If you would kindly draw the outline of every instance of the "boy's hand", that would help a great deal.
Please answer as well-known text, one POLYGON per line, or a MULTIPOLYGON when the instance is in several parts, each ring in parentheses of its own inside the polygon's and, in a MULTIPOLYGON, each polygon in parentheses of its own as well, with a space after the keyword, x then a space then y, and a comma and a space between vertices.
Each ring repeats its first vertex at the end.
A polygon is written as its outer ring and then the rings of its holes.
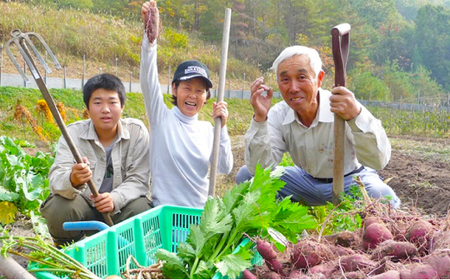
POLYGON ((226 125, 228 117, 228 113, 227 106, 228 106, 227 102, 223 101, 222 101, 218 103, 214 102, 213 105, 213 119, 218 118, 216 117, 221 117, 221 126, 222 128, 226 125))
POLYGON ((105 192, 103 193, 99 193, 97 197, 94 198, 92 194, 91 194, 90 198, 94 203, 94 205, 99 212, 104 213, 108 213, 113 211, 115 207, 113 199, 110 193, 109 192, 105 192))
POLYGON ((92 173, 89 166, 89 162, 87 158, 83 156, 83 163, 78 163, 73 165, 71 174, 70 175, 70 180, 72 184, 73 187, 77 188, 82 185, 88 182, 92 177, 92 173))
POLYGON ((149 40, 150 44, 153 44, 154 40, 159 36, 159 12, 155 0, 150 0, 152 1, 146 2, 142 5, 141 14, 145 27, 145 31, 149 40))

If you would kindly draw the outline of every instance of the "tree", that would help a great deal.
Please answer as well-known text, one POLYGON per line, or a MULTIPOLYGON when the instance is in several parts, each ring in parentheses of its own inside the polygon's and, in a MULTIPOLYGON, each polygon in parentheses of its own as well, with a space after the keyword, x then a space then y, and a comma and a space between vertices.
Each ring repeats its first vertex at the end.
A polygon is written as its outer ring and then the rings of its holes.
POLYGON ((421 55, 424 66, 431 71, 432 77, 436 79, 438 83, 443 85, 446 89, 450 89, 450 52, 448 51, 450 48, 450 11, 442 6, 437 6, 427 5, 420 8, 415 21, 416 25, 415 36, 415 43, 421 55))
POLYGON ((378 65, 382 65, 386 61, 398 60, 399 65, 405 70, 409 70, 411 62, 411 52, 412 54, 411 46, 413 45, 408 44, 409 40, 413 37, 414 31, 414 27, 409 23, 398 17, 391 16, 385 23, 381 23, 378 31, 379 35, 379 40, 377 46, 372 55, 375 61, 378 65))
POLYGON ((91 0, 61 0, 57 2, 58 4, 58 8, 67 8, 82 9, 86 9, 88 10, 92 8, 93 6, 93 4, 91 0))
POLYGON ((391 96, 390 96, 392 101, 407 100, 412 100, 412 97, 414 97, 416 92, 411 83, 410 78, 410 74, 406 72, 401 70, 396 60, 391 62, 387 60, 382 71, 382 78, 389 89, 391 96))

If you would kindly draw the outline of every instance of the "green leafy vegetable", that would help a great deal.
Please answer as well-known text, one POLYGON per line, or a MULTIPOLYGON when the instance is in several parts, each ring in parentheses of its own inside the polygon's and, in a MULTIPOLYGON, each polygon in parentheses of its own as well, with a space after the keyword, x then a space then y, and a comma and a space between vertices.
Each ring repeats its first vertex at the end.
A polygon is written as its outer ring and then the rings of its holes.
POLYGON ((278 179, 282 172, 271 173, 270 169, 264 170, 258 166, 253 180, 236 186, 230 190, 221 198, 214 198, 210 197, 206 203, 201 219, 200 225, 191 225, 190 232, 186 242, 179 245, 178 254, 171 253, 161 248, 157 253, 157 258, 164 261, 163 274, 168 278, 211 278, 218 272, 232 278, 237 278, 244 269, 250 266, 253 255, 250 246, 242 246, 236 251, 245 233, 251 236, 261 236, 269 238, 268 229, 274 229, 282 234, 292 242, 296 242, 299 234, 306 229, 314 229, 318 226, 313 217, 308 214, 308 208, 297 203, 292 203, 288 197, 278 202, 276 195, 285 183, 278 179))
POLYGON ((40 215, 38 210, 40 205, 50 193, 47 176, 50 168, 55 158, 50 153, 46 154, 38 151, 35 156, 31 156, 25 153, 25 151, 10 138, 5 136, 0 136, 0 200, 12 202, 16 205, 20 212, 30 217, 32 213, 36 215, 40 215))

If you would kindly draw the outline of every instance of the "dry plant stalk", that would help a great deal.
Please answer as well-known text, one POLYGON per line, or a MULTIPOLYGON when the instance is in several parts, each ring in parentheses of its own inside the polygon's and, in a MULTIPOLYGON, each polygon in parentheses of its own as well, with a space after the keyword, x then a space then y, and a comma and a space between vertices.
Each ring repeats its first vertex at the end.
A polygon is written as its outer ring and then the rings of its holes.
POLYGON ((47 143, 48 141, 44 135, 43 134, 43 130, 41 126, 37 125, 37 123, 27 108, 20 104, 20 102, 18 99, 16 107, 15 105, 14 118, 15 120, 25 122, 22 120, 24 120, 30 124, 34 132, 38 135, 41 140, 47 143))
POLYGON ((147 267, 141 266, 137 261, 131 254, 127 259, 126 263, 126 267, 125 272, 122 273, 125 278, 128 279, 164 279, 162 272, 163 263, 160 260, 156 261, 158 262, 147 267), (130 269, 131 259, 133 262, 138 268, 132 269, 130 269))
POLYGON ((44 99, 41 99, 37 101, 36 110, 38 114, 44 114, 45 117, 47 121, 53 124, 54 124, 53 116, 52 115, 49 107, 48 106, 48 105, 44 99))
POLYGON ((59 112, 64 122, 66 121, 66 111, 65 106, 62 102, 58 102, 56 105, 59 112))

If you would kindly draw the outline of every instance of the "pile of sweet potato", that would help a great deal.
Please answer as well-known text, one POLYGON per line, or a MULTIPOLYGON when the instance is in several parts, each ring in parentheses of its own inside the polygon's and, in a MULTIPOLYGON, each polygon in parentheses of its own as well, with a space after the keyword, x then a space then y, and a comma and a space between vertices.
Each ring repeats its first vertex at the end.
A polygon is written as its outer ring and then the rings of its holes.
POLYGON ((274 245, 264 240, 257 240, 257 249, 264 260, 264 264, 249 270, 244 271, 243 276, 248 279, 284 279, 305 279, 309 278, 320 279, 327 279, 331 278, 348 279, 376 278, 381 279, 411 279, 450 278, 450 235, 448 219, 425 219, 417 215, 407 215, 403 212, 392 211, 387 214, 367 213, 364 218, 361 229, 354 232, 347 231, 328 236, 312 236, 299 240, 297 244, 290 244, 283 253, 279 252, 274 245))

